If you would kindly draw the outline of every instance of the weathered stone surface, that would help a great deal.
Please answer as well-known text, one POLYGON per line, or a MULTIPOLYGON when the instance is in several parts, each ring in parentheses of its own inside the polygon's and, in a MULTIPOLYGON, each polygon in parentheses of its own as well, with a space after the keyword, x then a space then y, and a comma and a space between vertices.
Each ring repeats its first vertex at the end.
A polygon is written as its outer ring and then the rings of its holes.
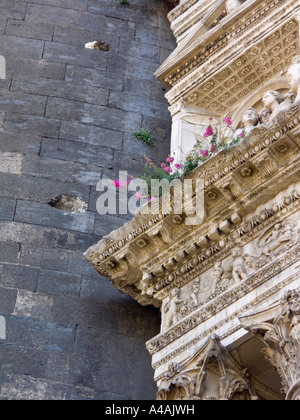
MULTIPOLYGON (((83 252, 108 232, 112 226, 120 226, 125 218, 111 215, 100 218, 96 211, 96 184, 103 177, 117 180, 119 168, 128 169, 134 176, 142 173, 144 163, 142 143, 131 143, 131 134, 142 127, 151 129, 166 145, 170 134, 170 121, 167 117, 167 105, 163 106, 158 95, 153 95, 154 73, 160 62, 160 32, 171 50, 174 45, 167 18, 168 5, 162 0, 139 0, 128 6, 111 1, 63 0, 0 0, 0 53, 5 55, 8 79, 0 81, 0 313, 6 319, 7 339, 0 342, 0 399, 4 400, 151 399, 155 397, 155 388, 149 355, 143 343, 159 330, 159 312, 151 309, 144 311, 134 302, 113 289, 107 280, 103 288, 102 279, 83 257, 83 252), (79 198, 89 205, 89 210, 79 215, 49 206, 50 200, 61 195, 70 195, 79 198), (86 50, 84 45, 95 40, 108 43, 111 51, 86 50), (149 112, 143 98, 155 107, 149 112), (156 44, 146 40, 156 35, 156 44), (143 35, 143 25, 150 35, 143 35), (128 311, 132 312, 134 318, 128 319, 128 311), (127 385, 136 383, 135 389, 127 385)), ((168 151, 158 147, 152 155, 158 160, 168 151)))

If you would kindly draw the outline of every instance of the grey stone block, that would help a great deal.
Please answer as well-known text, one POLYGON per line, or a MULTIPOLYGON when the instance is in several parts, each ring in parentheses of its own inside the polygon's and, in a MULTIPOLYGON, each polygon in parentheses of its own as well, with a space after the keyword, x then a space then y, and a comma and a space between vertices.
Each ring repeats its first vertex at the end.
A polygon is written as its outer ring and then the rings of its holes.
POLYGON ((59 42, 65 44, 75 45, 81 48, 84 48, 86 43, 96 41, 108 43, 110 47, 110 51, 116 51, 118 47, 119 42, 119 38, 114 34, 106 34, 105 26, 96 31, 90 31, 77 28, 68 28, 61 26, 57 25, 55 29, 54 40, 55 42, 59 42))
POLYGON ((123 74, 115 74, 111 71, 108 78, 107 73, 103 71, 70 65, 67 65, 67 68, 65 80, 72 82, 85 83, 85 86, 90 85, 107 89, 118 91, 122 91, 123 87, 123 74))
POLYGON ((0 0, 0 4, 1 16, 3 18, 11 18, 23 20, 25 18, 27 3, 18 1, 19 0, 0 0))
POLYGON ((18 57, 22 57, 36 59, 41 59, 42 57, 44 46, 44 42, 39 40, 10 36, 6 36, 2 35, 0 38, 0 50, 2 55, 11 54, 18 57))
POLYGON ((85 12, 71 9, 67 9, 59 7, 50 6, 42 4, 35 4, 29 3, 27 8, 26 17, 27 21, 35 22, 39 22, 69 27, 81 28, 85 30, 98 31, 105 27, 106 21, 105 16, 100 16, 85 12))
POLYGON ((41 226, 37 226, 13 222, 2 222, 0 225, 0 234, 3 241, 14 242, 30 246, 30 245, 34 244, 35 247, 50 247, 59 250, 63 250, 62 253, 67 259, 70 255, 70 266, 73 262, 76 271, 67 270, 76 274, 87 274, 95 272, 91 265, 86 262, 84 273, 81 273, 81 262, 84 266, 83 252, 96 241, 101 239, 92 235, 88 235, 79 233, 72 233, 61 229, 57 229, 41 226), (66 254, 65 250, 70 250, 70 253, 66 254), (76 251, 77 253, 72 252, 71 251, 76 251))
MULTIPOLYGON (((72 180, 62 181, 51 179, 41 178, 42 171, 40 173, 38 168, 32 168, 34 174, 34 170, 36 170, 36 176, 32 176, 26 175, 22 176, 10 174, 1 174, 0 195, 11 198, 15 198, 37 202, 48 203, 52 198, 60 196, 62 194, 69 194, 81 197, 87 204, 89 200, 90 189, 89 185, 72 182, 72 180)), ((97 172, 93 176, 95 181, 97 178, 97 172)), ((85 172, 82 172, 82 177, 86 176, 85 172)), ((77 176, 80 177, 80 171, 77 176)), ((51 178, 54 176, 47 175, 51 178)), ((57 174, 56 178, 60 176, 57 174)))
POLYGON ((2 375, 19 375, 34 376, 35 378, 44 377, 46 373, 47 364, 48 362, 49 356, 48 352, 35 350, 34 357, 31 349, 22 347, 16 347, 10 346, 9 351, 6 346, 0 346, 0 363, 2 375))
POLYGON ((14 310, 16 300, 17 296, 17 292, 16 290, 0 287, 0 310, 2 314, 12 314, 14 310))
POLYGON ((41 137, 37 136, 19 133, 18 131, 6 132, 7 131, 0 133, 0 151, 3 152, 19 153, 24 154, 39 154, 41 142, 41 137))
POLYGON ((111 92, 109 99, 109 106, 119 109, 132 111, 133 112, 139 112, 142 114, 150 117, 159 118, 159 119, 169 121, 170 115, 166 106, 166 105, 154 100, 143 98, 139 96, 124 92, 122 93, 111 92))
POLYGON ((81 288, 81 275, 72 274, 63 272, 52 271, 48 270, 41 270, 38 278, 38 282, 37 291, 44 293, 48 293, 52 295, 75 296, 79 296, 81 288))
POLYGON ((54 297, 48 295, 30 291, 24 290, 18 290, 15 306, 14 310, 13 315, 21 317, 26 317, 34 319, 38 319, 48 321, 52 321, 52 311, 54 303, 54 297))
POLYGON ((150 98, 151 90, 152 83, 149 81, 130 77, 126 76, 124 79, 124 91, 127 92, 131 93, 135 95, 143 97, 150 98))
POLYGON ((115 18, 108 16, 106 16, 106 24, 105 33, 108 35, 116 37, 120 37, 134 40, 135 38, 135 32, 136 24, 133 22, 122 19, 115 18))
POLYGON ((13 263, 18 263, 19 258, 20 246, 18 243, 10 242, 3 242, 6 240, 3 238, 1 238, 0 245, 0 262, 13 263))
POLYGON ((117 149, 121 150, 123 145, 123 132, 113 130, 105 129, 101 127, 98 127, 74 122, 62 121, 59 135, 60 139, 69 140, 94 145, 111 147, 113 149, 117 149))
POLYGON ((135 5, 135 11, 133 14, 130 5, 122 5, 114 4, 110 1, 106 0, 100 2, 97 0, 89 0, 88 11, 93 14, 107 16, 134 22, 149 23, 155 25, 157 22, 157 11, 149 1, 148 4, 148 8, 146 3, 143 3, 144 8, 139 5, 135 5))
POLYGON ((95 400, 95 394, 94 390, 86 387, 72 387, 58 383, 45 380, 29 376, 11 375, 5 375, 2 384, 2 395, 4 400, 32 400, 37 401, 60 400, 64 400, 68 401, 73 400, 95 400))
POLYGON ((153 83, 151 89, 151 99, 155 100, 159 102, 162 102, 167 109, 169 105, 165 97, 166 92, 167 94, 167 89, 160 83, 153 83))
MULTIPOLYGON (((35 177, 39 177, 40 180, 35 182, 42 185, 44 181, 40 178, 55 179, 62 182, 75 182, 91 186, 95 186, 101 177, 102 173, 101 168, 95 166, 78 164, 62 160, 54 159, 39 158, 34 156, 25 156, 23 164, 23 173, 35 177)), ((53 191, 53 195, 51 198, 58 196, 53 191)), ((27 176, 24 180, 28 182, 27 176)))
POLYGON ((46 42, 43 57, 45 59, 54 62, 69 64, 78 65, 85 67, 96 69, 105 70, 107 66, 107 53, 96 50, 85 49, 83 44, 81 48, 76 46, 64 44, 56 43, 52 43, 46 42))
POLYGON ((52 41, 55 25, 39 24, 39 23, 16 20, 9 19, 6 26, 5 34, 9 36, 19 37, 30 38, 38 40, 45 40, 52 41))
POLYGON ((42 320, 31 319, 24 317, 8 316, 6 317, 7 333, 7 337, 6 344, 10 346, 18 346, 26 348, 30 348, 32 352, 39 350, 43 350, 51 352, 72 352, 75 338, 75 326, 71 326, 57 323, 44 321, 42 320))
POLYGON ((20 289, 24 289, 33 291, 37 291, 37 285, 39 274, 39 270, 30 267, 18 265, 2 264, 0 267, 0 282, 1 286, 9 288, 20 289))
POLYGON ((121 218, 116 215, 102 215, 96 214, 95 223, 94 233, 97 235, 102 236, 102 237, 108 235, 110 232, 119 228, 124 224, 124 219, 121 218))
POLYGON ((34 116, 24 116, 17 114, 10 113, 6 116, 5 125, 4 127, 5 131, 11 132, 15 130, 24 135, 32 134, 34 136, 41 136, 54 138, 58 138, 60 124, 60 120, 54 120, 49 118, 45 118, 34 116))
POLYGON ((87 124, 98 126, 109 129, 116 129, 120 131, 127 131, 131 132, 137 130, 141 125, 142 116, 139 113, 129 112, 83 103, 53 98, 49 98, 46 112, 46 116, 50 118, 56 119, 60 118, 69 121, 75 121, 87 124))
MULTIPOLYGON (((85 11, 87 8, 87 0, 43 0, 42 3, 46 5, 55 6, 68 9, 80 10, 85 11)), ((31 0, 30 3, 35 4, 39 4, 41 0, 31 0)))
MULTIPOLYGON (((171 125, 171 116, 169 116, 169 120, 165 120, 153 118, 146 116, 144 116, 143 121, 143 128, 149 129, 153 134, 154 137, 157 142, 162 143, 160 142, 167 143, 169 148, 170 150, 170 147, 171 125)), ((163 152, 160 157, 163 159, 165 155, 163 152)))
POLYGON ((131 77, 141 79, 148 80, 153 82, 156 80, 153 75, 157 69, 157 64, 150 62, 145 62, 138 58, 128 57, 124 55, 116 54, 111 54, 108 61, 108 71, 113 73, 131 77))
POLYGON ((5 32, 6 24, 6 20, 2 20, 2 17, 0 17, 0 35, 3 35, 5 32))
MULTIPOLYGON (((41 156, 46 158, 61 159, 67 160, 73 162, 77 162, 89 165, 88 170, 91 165, 103 167, 107 167, 111 162, 113 158, 113 149, 107 148, 109 147, 98 146, 76 142, 72 142, 64 140, 48 139, 43 139, 41 149, 41 156)), ((98 172, 101 174, 101 171, 98 172)))
MULTIPOLYGON (((70 254, 68 268, 68 272, 80 275, 94 275, 96 272, 92 265, 84 258, 83 253, 84 252, 78 253, 79 252, 75 253, 75 252, 70 254)), ((99 236, 98 240, 100 240, 99 236)), ((97 238, 96 241, 97 242, 97 238)))
POLYGON ((130 149, 125 152, 121 152, 116 150, 114 153, 113 167, 118 169, 120 171, 127 171, 132 175, 134 176, 142 174, 145 162, 145 161, 144 157, 138 156, 135 155, 130 153, 130 149))
POLYGON ((32 95, 24 93, 14 92, 2 92, 0 98, 0 110, 5 112, 23 114, 28 115, 43 116, 45 112, 47 97, 44 96, 32 95))
POLYGON ((49 355, 46 376, 48 380, 78 386, 88 386, 94 388, 96 380, 96 372, 98 368, 99 360, 96 359, 98 355, 95 355, 95 359, 91 359, 83 355, 71 354, 51 353, 49 355))
MULTIPOLYGON (((84 299, 80 299, 73 297, 66 298, 62 296, 56 298, 54 303, 53 314, 52 312, 53 321, 70 325, 75 324, 83 326, 93 327, 100 328, 108 328, 108 317, 103 313, 103 309, 95 299, 88 300, 84 299)), ((115 321, 111 327, 117 326, 116 325, 115 321)), ((109 322, 112 322, 111 318, 109 322)))
POLYGON ((15 219, 16 222, 28 223, 64 229, 72 231, 76 231, 88 233, 92 233, 94 228, 94 214, 89 212, 81 214, 76 214, 57 209, 46 204, 46 205, 24 201, 19 200, 17 204, 15 219))
POLYGON ((157 66, 160 54, 159 47, 141 42, 137 41, 133 41, 126 39, 120 39, 119 52, 120 54, 134 57, 138 57, 145 61, 155 62, 157 66))
POLYGON ((24 245, 21 249, 20 263, 34 267, 38 267, 51 270, 67 271, 68 263, 68 259, 69 255, 67 251, 57 250, 56 249, 38 248, 28 245, 24 245))
POLYGON ((17 57, 6 53, 7 71, 14 74, 19 74, 37 76, 46 78, 59 80, 63 80, 65 75, 66 69, 66 64, 49 62, 43 59, 39 60, 27 58, 17 57))
POLYGON ((13 220, 15 211, 16 204, 16 200, 0 197, 0 220, 13 220))
POLYGON ((171 31, 164 29, 160 28, 159 30, 154 26, 149 25, 138 22, 136 26, 136 40, 142 42, 168 49, 173 51, 176 46, 176 41, 171 31))

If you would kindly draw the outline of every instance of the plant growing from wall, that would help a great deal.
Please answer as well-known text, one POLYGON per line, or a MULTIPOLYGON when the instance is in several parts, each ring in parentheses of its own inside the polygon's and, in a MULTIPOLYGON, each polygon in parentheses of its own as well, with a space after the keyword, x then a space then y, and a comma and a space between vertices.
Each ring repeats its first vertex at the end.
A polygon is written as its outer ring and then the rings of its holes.
MULTIPOLYGON (((151 201, 151 181, 156 180, 160 181, 164 179, 170 182, 175 179, 179 179, 183 178, 199 166, 212 157, 218 154, 221 150, 229 149, 240 142, 245 135, 244 131, 240 130, 236 135, 231 128, 232 124, 231 118, 225 117, 223 126, 213 124, 213 118, 210 118, 211 123, 206 128, 203 135, 197 137, 197 141, 192 150, 187 156, 185 162, 181 163, 175 163, 175 158, 169 155, 160 166, 153 163, 152 159, 145 157, 146 163, 144 169, 144 174, 138 178, 145 180, 148 186, 148 197, 151 201)), ((151 133, 147 130, 143 129, 133 134, 136 138, 147 144, 153 144, 153 139, 151 133)), ((125 185, 120 185, 119 180, 114 180, 115 186, 122 188, 129 184, 134 178, 130 177, 130 181, 125 185)), ((143 196, 141 193, 137 193, 138 199, 143 196)), ((146 197, 147 192, 144 193, 146 197)))
POLYGON ((133 133, 133 136, 137 139, 141 141, 145 144, 152 146, 155 146, 155 144, 153 136, 151 132, 147 129, 141 129, 133 133))
POLYGON ((120 4, 129 4, 130 3, 129 0, 118 0, 116 1, 120 4))

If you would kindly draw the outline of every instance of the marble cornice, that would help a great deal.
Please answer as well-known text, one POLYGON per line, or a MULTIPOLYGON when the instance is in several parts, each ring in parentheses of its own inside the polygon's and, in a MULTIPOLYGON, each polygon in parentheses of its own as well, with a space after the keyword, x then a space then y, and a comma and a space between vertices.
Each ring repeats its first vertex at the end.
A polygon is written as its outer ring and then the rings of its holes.
MULTIPOLYGON (((85 256, 100 274, 109 277, 117 288, 133 297, 143 305, 151 304, 158 306, 180 276, 183 283, 188 282, 194 274, 207 269, 212 265, 216 255, 225 257, 231 248, 230 240, 241 242, 263 226, 276 221, 276 217, 280 214, 281 208, 276 211, 267 210, 267 202, 279 192, 299 180, 300 168, 299 156, 300 138, 296 133, 300 126, 300 105, 294 105, 287 111, 281 112, 276 119, 267 124, 258 127, 239 144, 232 149, 223 151, 203 164, 187 176, 190 179, 204 179, 206 219, 201 225, 193 227, 185 225, 183 216, 181 220, 171 215, 144 215, 140 213, 133 219, 88 250, 85 256), (260 219, 256 212, 256 208, 266 212, 266 220, 260 219), (266 210, 260 209, 265 202, 266 210), (275 184, 277 193, 273 191, 275 184)), ((290 209, 298 205, 298 197, 294 196, 289 205, 290 209)))

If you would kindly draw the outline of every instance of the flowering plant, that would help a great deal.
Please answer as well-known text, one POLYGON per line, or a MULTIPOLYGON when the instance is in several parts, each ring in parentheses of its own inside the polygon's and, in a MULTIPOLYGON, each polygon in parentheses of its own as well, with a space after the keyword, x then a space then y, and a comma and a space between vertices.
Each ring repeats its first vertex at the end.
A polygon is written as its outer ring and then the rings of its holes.
MULTIPOLYGON (((245 135, 244 131, 242 131, 237 135, 233 136, 232 121, 230 117, 226 117, 224 120, 224 125, 221 127, 216 124, 213 124, 213 117, 210 118, 210 123, 206 128, 202 136, 198 136, 195 144, 191 152, 187 155, 186 160, 183 164, 175 163, 175 158, 171 156, 168 156, 165 161, 159 166, 153 163, 152 159, 145 157, 146 163, 144 169, 144 173, 140 178, 147 182, 148 191, 151 191, 151 181, 156 180, 160 181, 164 179, 170 182, 175 179, 184 178, 186 175, 213 156, 220 152, 221 150, 228 149, 238 143, 245 135)), ((134 179, 130 175, 130 179, 126 185, 121 185, 120 180, 113 180, 114 183, 117 188, 124 188, 134 179)), ((135 195, 139 200, 143 197, 142 193, 140 192, 135 195)), ((151 200, 152 196, 148 196, 149 200, 151 200)))

